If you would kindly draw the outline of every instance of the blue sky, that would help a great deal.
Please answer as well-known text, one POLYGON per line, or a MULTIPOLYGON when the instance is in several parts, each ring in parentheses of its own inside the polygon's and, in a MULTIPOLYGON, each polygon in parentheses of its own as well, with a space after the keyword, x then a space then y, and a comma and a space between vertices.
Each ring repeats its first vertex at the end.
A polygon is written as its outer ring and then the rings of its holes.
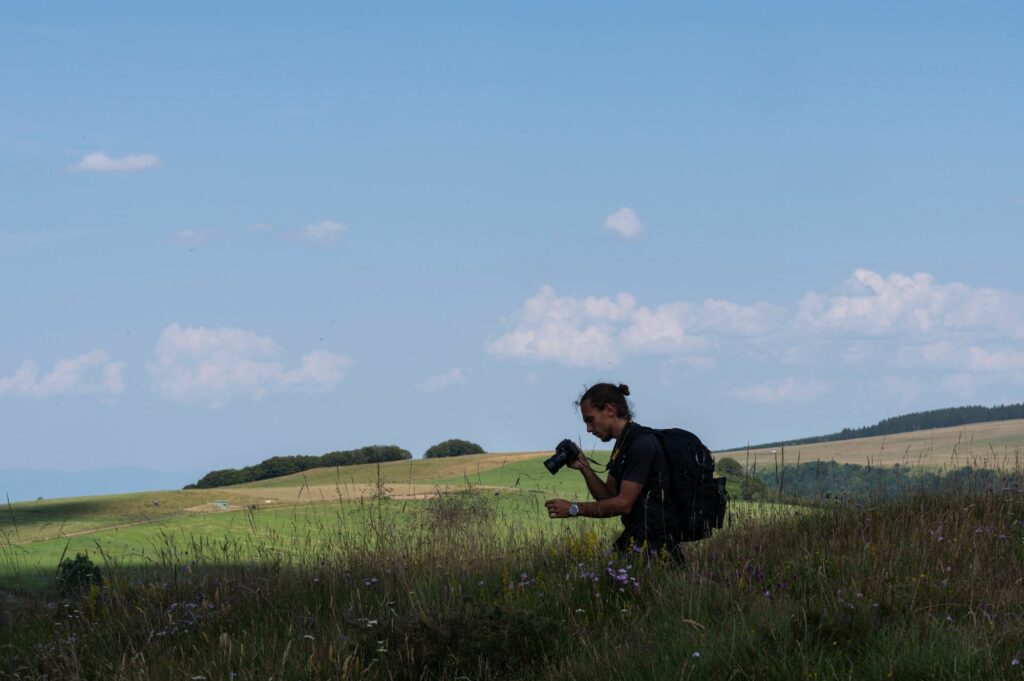
POLYGON ((585 385, 601 380, 629 383, 642 422, 689 427, 716 448, 828 432, 923 408, 1024 400, 1024 236, 1024 148, 1020 3, 714 3, 618 4, 591 3, 279 5, 177 3, 157 10, 132 3, 22 5, 6 8, 0 41, 0 468, 72 470, 126 466, 189 471, 252 464, 266 457, 395 442, 418 455, 435 441, 463 436, 496 451, 548 448, 564 436, 585 435, 571 404, 585 385))

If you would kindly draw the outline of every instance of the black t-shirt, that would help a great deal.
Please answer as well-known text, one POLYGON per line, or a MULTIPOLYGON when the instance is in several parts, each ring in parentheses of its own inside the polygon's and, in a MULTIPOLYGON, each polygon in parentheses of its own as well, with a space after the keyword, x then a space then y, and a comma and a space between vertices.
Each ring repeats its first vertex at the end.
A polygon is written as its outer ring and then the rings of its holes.
POLYGON ((665 454, 658 438, 652 431, 630 422, 625 428, 616 443, 617 454, 610 463, 608 473, 616 479, 620 490, 624 480, 643 484, 642 492, 630 512, 621 516, 625 531, 623 536, 631 538, 637 543, 663 541, 670 535, 678 532, 679 524, 678 512, 670 501, 666 501, 669 487, 669 470, 665 454))

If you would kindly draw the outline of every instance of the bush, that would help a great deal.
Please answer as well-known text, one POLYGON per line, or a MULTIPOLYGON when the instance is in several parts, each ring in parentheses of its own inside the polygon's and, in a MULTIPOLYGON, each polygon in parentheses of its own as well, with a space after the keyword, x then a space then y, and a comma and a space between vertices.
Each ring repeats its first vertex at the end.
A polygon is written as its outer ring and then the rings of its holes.
POLYGON ((212 471, 203 476, 196 484, 188 485, 184 489, 202 489, 240 484, 292 474, 319 467, 329 467, 412 459, 411 452, 394 445, 372 445, 349 451, 333 451, 320 456, 300 455, 271 457, 256 465, 237 469, 225 469, 212 471))
POLYGON ((761 500, 767 498, 769 491, 766 483, 760 477, 756 477, 748 473, 738 461, 730 457, 723 457, 716 464, 716 475, 727 478, 730 489, 730 493, 735 498, 746 501, 761 500))
POLYGON ((102 586, 103 581, 100 569, 89 559, 88 554, 76 553, 75 559, 65 558, 59 564, 56 578, 58 589, 62 595, 68 595, 86 590, 93 585, 102 586))
POLYGON ((450 439, 434 445, 425 451, 424 458, 440 458, 485 453, 485 450, 479 445, 475 443, 460 439, 450 439))

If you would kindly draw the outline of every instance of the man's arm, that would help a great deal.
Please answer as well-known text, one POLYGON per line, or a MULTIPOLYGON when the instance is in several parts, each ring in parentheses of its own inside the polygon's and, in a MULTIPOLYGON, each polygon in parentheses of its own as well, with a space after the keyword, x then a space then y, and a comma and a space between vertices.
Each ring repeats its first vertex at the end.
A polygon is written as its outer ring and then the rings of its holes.
MULTIPOLYGON (((616 495, 592 502, 581 502, 577 503, 579 516, 592 517, 609 517, 629 513, 642 492, 643 484, 630 481, 623 481, 620 486, 616 495)), ((552 499, 545 503, 551 518, 563 518, 570 517, 569 510, 572 502, 561 499, 552 499)), ((609 475, 609 482, 613 482, 614 478, 609 475)))
POLYGON ((607 482, 601 480, 589 465, 589 463, 585 463, 580 469, 592 497, 596 500, 603 500, 616 496, 617 492, 617 488, 614 477, 609 475, 607 482))

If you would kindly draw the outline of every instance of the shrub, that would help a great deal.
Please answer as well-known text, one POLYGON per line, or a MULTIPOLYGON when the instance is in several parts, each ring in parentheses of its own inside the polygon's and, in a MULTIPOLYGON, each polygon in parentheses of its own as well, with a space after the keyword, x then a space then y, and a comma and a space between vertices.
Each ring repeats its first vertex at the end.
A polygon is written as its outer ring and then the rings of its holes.
POLYGON ((100 568, 93 563, 87 554, 76 553, 75 558, 64 558, 59 564, 56 578, 58 589, 62 595, 66 596, 75 593, 80 593, 93 585, 102 586, 103 582, 100 568))
POLYGON ((485 450, 479 445, 475 443, 460 439, 450 439, 434 445, 425 451, 424 458, 439 458, 485 453, 485 450))
POLYGON ((748 473, 738 461, 730 457, 723 457, 716 464, 716 474, 727 478, 731 494, 736 498, 747 501, 766 499, 769 491, 766 483, 760 477, 756 477, 748 473))
POLYGON ((256 465, 237 469, 225 469, 212 471, 203 476, 196 484, 188 485, 184 489, 200 489, 240 484, 282 476, 320 467, 340 466, 411 459, 411 452, 394 445, 372 445, 349 451, 333 451, 320 456, 300 455, 271 457, 256 465))

